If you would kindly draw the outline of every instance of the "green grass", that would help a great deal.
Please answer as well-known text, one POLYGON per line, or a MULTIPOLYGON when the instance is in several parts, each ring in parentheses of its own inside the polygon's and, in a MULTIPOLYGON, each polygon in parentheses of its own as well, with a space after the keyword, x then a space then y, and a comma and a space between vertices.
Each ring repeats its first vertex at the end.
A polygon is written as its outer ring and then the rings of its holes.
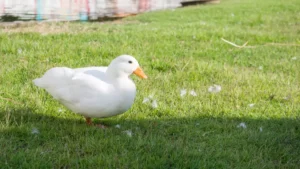
POLYGON ((277 0, 223 0, 220 4, 185 8, 147 13, 115 22, 101 23, 48 23, 12 28, 0 27, 0 168, 165 168, 281 168, 299 168, 300 164, 300 16, 299 8, 300 1, 296 0, 283 1, 277 0), (114 57, 126 53, 136 57, 150 79, 144 80, 133 77, 138 89, 137 98, 132 108, 122 115, 110 118, 93 120, 111 126, 105 130, 87 126, 82 117, 67 110, 44 91, 34 86, 31 81, 40 76, 49 68, 56 66, 81 67, 95 65, 107 65, 114 57), (155 110, 148 104, 142 104, 143 98, 153 94, 159 106, 155 110), (221 37, 240 45, 248 41, 248 46, 257 46, 253 48, 236 48, 222 41, 221 37), (222 85, 222 91, 216 94, 208 93, 207 88, 214 84, 222 85), (190 90, 194 89, 198 96, 187 95, 181 99, 179 91, 184 88, 190 90), (126 136, 125 130, 132 130, 132 137, 126 136), (243 122, 247 125, 246 129, 236 127, 243 122), (39 134, 31 134, 34 128, 38 129, 39 134), (288 45, 266 45, 270 43, 279 43, 288 45), (119 123, 121 128, 113 127, 119 123), (253 108, 248 106, 253 103, 253 108))

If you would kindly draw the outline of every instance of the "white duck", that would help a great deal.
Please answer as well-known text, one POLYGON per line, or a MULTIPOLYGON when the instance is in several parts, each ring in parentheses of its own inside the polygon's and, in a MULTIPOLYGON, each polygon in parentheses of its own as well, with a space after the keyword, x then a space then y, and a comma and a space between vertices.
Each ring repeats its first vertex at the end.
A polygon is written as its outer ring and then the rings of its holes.
MULTIPOLYGON (((65 67, 56 67, 49 70, 40 78, 34 79, 33 81, 36 86, 43 88, 62 104, 66 107, 74 112, 84 116, 88 125, 92 125, 91 118, 97 117, 97 118, 114 116, 125 112, 130 108, 134 101, 136 93, 136 87, 133 81, 128 77, 133 73, 142 78, 148 78, 140 67, 138 62, 134 57, 127 55, 121 55, 113 60, 108 67, 90 67, 73 69, 65 67)), ((99 125, 100 127, 104 127, 103 125, 99 125)))

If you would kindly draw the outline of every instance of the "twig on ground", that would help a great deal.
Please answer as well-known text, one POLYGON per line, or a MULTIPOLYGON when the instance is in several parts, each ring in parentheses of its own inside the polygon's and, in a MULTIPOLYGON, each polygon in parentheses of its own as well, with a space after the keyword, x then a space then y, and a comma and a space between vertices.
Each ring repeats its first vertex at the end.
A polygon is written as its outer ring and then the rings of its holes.
POLYGON ((291 44, 277 43, 268 43, 263 46, 299 46, 300 48, 300 44, 291 44))
POLYGON ((245 46, 249 43, 247 42, 245 43, 241 46, 227 40, 223 38, 220 39, 227 43, 238 48, 254 48, 254 46, 245 46))
POLYGON ((227 40, 223 38, 220 39, 227 43, 235 47, 240 48, 255 48, 261 46, 300 46, 300 44, 292 44, 276 43, 267 43, 263 45, 253 46, 246 46, 248 43, 248 41, 241 46, 227 40))
POLYGON ((182 71, 187 67, 192 59, 191 56, 190 58, 186 64, 185 64, 181 70, 182 71))
POLYGON ((0 96, 0 99, 8 101, 19 105, 22 105, 22 103, 18 102, 8 98, 4 98, 0 96))

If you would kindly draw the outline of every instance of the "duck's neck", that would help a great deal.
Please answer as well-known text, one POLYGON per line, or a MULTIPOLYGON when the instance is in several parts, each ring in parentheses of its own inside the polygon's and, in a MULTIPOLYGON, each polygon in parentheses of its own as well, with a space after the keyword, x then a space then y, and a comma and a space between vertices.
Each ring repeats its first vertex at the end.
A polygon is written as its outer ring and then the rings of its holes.
MULTIPOLYGON (((121 71, 117 71, 117 69, 116 69, 112 66, 111 65, 109 66, 108 67, 106 71, 107 76, 111 78, 111 79, 115 79, 122 78, 126 77, 126 74, 121 71)), ((127 77, 128 79, 128 76, 127 77)))
POLYGON ((106 74, 107 80, 116 87, 120 89, 123 89, 130 88, 128 89, 135 88, 135 84, 133 82, 128 76, 129 75, 123 75, 125 74, 121 75, 119 73, 119 75, 114 73, 114 72, 107 71, 106 74))
POLYGON ((135 92, 136 88, 135 85, 131 79, 129 78, 128 74, 125 73, 121 71, 117 71, 113 66, 109 66, 106 71, 107 78, 111 81, 114 86, 121 90, 127 92, 125 91, 130 91, 134 90, 135 92))
POLYGON ((129 91, 127 90, 131 91, 136 89, 136 87, 133 81, 128 77, 121 77, 114 79, 114 84, 116 87, 125 91, 129 91))

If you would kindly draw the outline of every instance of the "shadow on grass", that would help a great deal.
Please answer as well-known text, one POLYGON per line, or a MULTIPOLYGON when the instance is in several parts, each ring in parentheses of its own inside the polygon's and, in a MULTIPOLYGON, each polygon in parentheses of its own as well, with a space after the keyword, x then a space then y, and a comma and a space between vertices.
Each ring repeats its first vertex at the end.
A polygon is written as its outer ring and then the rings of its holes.
POLYGON ((2 125, 0 141, 1 146, 0 159, 1 168, 127 168, 297 168, 300 164, 300 126, 299 119, 253 119, 199 117, 189 118, 168 118, 133 120, 110 118, 102 121, 111 127, 105 130, 87 126, 83 120, 72 120, 32 113, 31 109, 11 109, 10 112, 0 112, 0 116, 2 125), (243 121, 247 128, 237 127, 243 121), (120 124, 120 128, 115 128, 116 124, 120 124), (132 138, 127 134, 132 131, 132 138))

